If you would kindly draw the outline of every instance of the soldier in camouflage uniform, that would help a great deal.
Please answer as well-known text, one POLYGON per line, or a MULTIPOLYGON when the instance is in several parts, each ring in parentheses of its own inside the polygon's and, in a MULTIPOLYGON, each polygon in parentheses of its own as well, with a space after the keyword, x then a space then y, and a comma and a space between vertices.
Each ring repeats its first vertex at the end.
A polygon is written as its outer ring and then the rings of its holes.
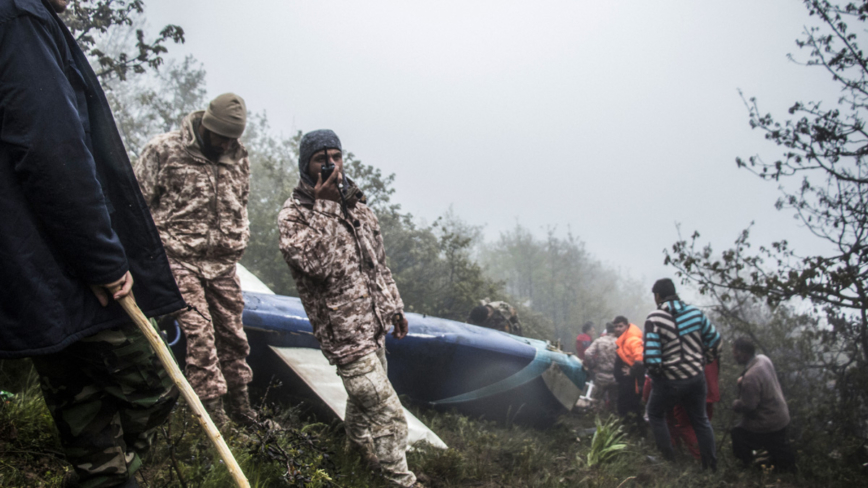
POLYGON ((180 130, 156 136, 149 143, 134 166, 140 187, 153 216, 169 258, 172 271, 185 300, 193 309, 181 313, 176 317, 187 339, 186 377, 219 427, 227 422, 226 411, 239 423, 248 424, 257 417, 250 407, 247 385, 252 379, 252 371, 245 361, 250 349, 241 321, 244 304, 240 283, 235 270, 249 240, 249 224, 247 210, 249 187, 249 163, 246 150, 238 140, 246 127, 246 109, 243 98, 228 92, 211 101, 207 110, 192 113, 183 120, 180 130))
POLYGON ((522 335, 522 327, 517 315, 516 309, 506 302, 500 301, 491 302, 487 299, 481 301, 479 305, 472 310, 467 319, 467 323, 505 332, 520 336, 522 335))
POLYGON ((594 389, 594 397, 602 402, 602 406, 606 406, 609 411, 613 412, 617 411, 617 383, 614 377, 614 368, 617 346, 613 323, 606 323, 606 333, 595 340, 585 352, 584 367, 593 373, 594 389))
POLYGON ((343 165, 340 140, 331 130, 320 130, 306 134, 301 141, 299 164, 301 180, 279 214, 280 248, 294 278, 303 304, 325 357, 336 366, 349 397, 346 409, 345 427, 348 438, 367 452, 370 460, 378 463, 387 479, 397 486, 414 486, 415 478, 406 463, 407 425, 401 404, 388 378, 385 351, 385 335, 394 324, 393 335, 400 340, 407 334, 407 322, 403 315, 403 303, 386 262, 385 250, 377 218, 365 204, 365 196, 342 172, 343 165), (319 171, 328 160, 336 166, 334 172, 325 180, 319 171), (343 198, 338 189, 337 181, 342 182, 343 198))

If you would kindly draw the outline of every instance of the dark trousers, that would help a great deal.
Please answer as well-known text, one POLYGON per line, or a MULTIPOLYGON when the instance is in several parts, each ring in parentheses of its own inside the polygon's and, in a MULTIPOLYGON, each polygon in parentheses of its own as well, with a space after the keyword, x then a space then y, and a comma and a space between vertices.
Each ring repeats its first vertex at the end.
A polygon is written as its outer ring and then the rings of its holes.
POLYGON ((791 471, 795 469, 795 455, 787 439, 786 428, 774 432, 762 433, 752 432, 740 427, 735 427, 731 432, 733 452, 734 456, 742 461, 745 465, 749 465, 754 459, 753 451, 763 449, 768 452, 771 464, 777 469, 784 471, 791 471))
MULTIPOLYGON (((689 419, 689 417, 683 407, 680 404, 675 406, 673 410, 667 417, 667 422, 672 440, 674 449, 680 450, 682 443, 696 460, 701 460, 701 456, 698 445, 698 440, 689 419)), ((713 419, 714 404, 706 402, 706 413, 710 423, 713 419)))
POLYGON ((714 433, 706 413, 706 385, 704 375, 700 374, 691 378, 680 380, 672 380, 664 378, 654 378, 651 393, 648 404, 648 415, 657 448, 662 452, 665 458, 670 460, 674 459, 674 452, 666 417, 678 403, 683 408, 696 435, 698 443, 703 468, 716 469, 717 463, 715 448, 714 433))
POLYGON ((617 410, 618 414, 623 420, 628 430, 639 435, 643 435, 646 431, 644 416, 644 412, 641 395, 641 391, 637 391, 636 381, 634 377, 626 376, 617 380, 618 386, 618 391, 617 410))

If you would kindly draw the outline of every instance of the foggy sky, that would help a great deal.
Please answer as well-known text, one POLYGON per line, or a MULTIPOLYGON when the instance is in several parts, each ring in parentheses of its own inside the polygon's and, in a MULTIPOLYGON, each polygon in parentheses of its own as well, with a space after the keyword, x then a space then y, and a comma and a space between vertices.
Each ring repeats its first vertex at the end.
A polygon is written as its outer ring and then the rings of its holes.
POLYGON ((719 249, 729 245, 752 220, 756 245, 785 237, 805 254, 824 249, 786 213, 774 210, 777 187, 736 168, 735 157, 761 154, 770 162, 783 152, 748 126, 748 114, 737 90, 758 98, 762 111, 782 115, 795 100, 836 100, 837 92, 828 74, 790 62, 787 53, 806 61, 808 53, 797 48, 794 41, 811 21, 802 3, 796 0, 666 1, 301 1, 149 0, 146 15, 153 32, 170 22, 186 29, 186 45, 170 47, 170 57, 195 56, 206 67, 209 97, 231 90, 243 96, 252 112, 266 111, 274 131, 286 134, 329 127, 338 133, 344 146, 364 162, 396 175, 396 201, 416 216, 430 222, 450 208, 468 223, 484 226, 488 241, 520 223, 542 237, 549 226, 578 235, 597 258, 648 284, 673 272, 662 265, 662 250, 677 240, 676 222, 686 237, 696 229, 719 249))

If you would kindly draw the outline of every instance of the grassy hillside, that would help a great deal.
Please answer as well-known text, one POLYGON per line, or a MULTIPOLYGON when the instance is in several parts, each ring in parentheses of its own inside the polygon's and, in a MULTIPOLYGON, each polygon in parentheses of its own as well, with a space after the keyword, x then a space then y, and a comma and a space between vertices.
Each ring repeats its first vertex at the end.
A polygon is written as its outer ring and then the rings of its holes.
MULTIPOLYGON (((573 486, 606 487, 669 487, 866 486, 868 479, 858 466, 831 457, 800 459, 800 474, 781 475, 761 469, 744 470, 737 466, 729 451, 728 439, 721 435, 724 426, 716 425, 720 447, 720 470, 716 473, 702 472, 695 460, 684 455, 674 464, 660 463, 650 438, 624 437, 622 449, 601 449, 602 435, 595 441, 590 430, 596 423, 592 413, 564 415, 552 428, 540 430, 470 418, 456 413, 413 408, 414 413, 450 446, 449 450, 421 449, 409 453, 409 464, 427 487, 550 487, 573 486)), ((230 445, 254 487, 308 486, 315 487, 382 487, 386 484, 366 467, 358 454, 347 448, 341 424, 332 419, 316 418, 300 405, 268 405, 260 411, 282 424, 280 429, 263 428, 246 440, 237 435, 229 438, 230 445)), ((0 361, 0 388, 16 395, 0 405, 0 487, 56 487, 69 467, 63 459, 50 417, 39 392, 38 384, 28 361, 0 361)), ((144 487, 228 487, 232 483, 186 406, 180 403, 168 424, 162 428, 140 478, 144 487)), ((617 430, 616 421, 609 426, 617 430)))

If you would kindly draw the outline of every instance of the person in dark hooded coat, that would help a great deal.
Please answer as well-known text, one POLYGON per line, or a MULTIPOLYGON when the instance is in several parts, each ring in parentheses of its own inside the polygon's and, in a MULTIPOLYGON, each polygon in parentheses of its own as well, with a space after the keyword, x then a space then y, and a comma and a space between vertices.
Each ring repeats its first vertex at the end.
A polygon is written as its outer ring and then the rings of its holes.
POLYGON ((114 299, 133 292, 145 315, 157 316, 178 310, 185 305, 174 281, 160 239, 141 194, 107 102, 97 78, 75 40, 56 14, 66 8, 67 0, 0 0, 0 233, 0 280, 4 288, 0 298, 0 358, 33 357, 47 404, 56 422, 65 454, 86 486, 135 486, 134 473, 151 441, 153 428, 165 420, 178 394, 142 335, 108 294, 108 286, 121 286, 114 299))

